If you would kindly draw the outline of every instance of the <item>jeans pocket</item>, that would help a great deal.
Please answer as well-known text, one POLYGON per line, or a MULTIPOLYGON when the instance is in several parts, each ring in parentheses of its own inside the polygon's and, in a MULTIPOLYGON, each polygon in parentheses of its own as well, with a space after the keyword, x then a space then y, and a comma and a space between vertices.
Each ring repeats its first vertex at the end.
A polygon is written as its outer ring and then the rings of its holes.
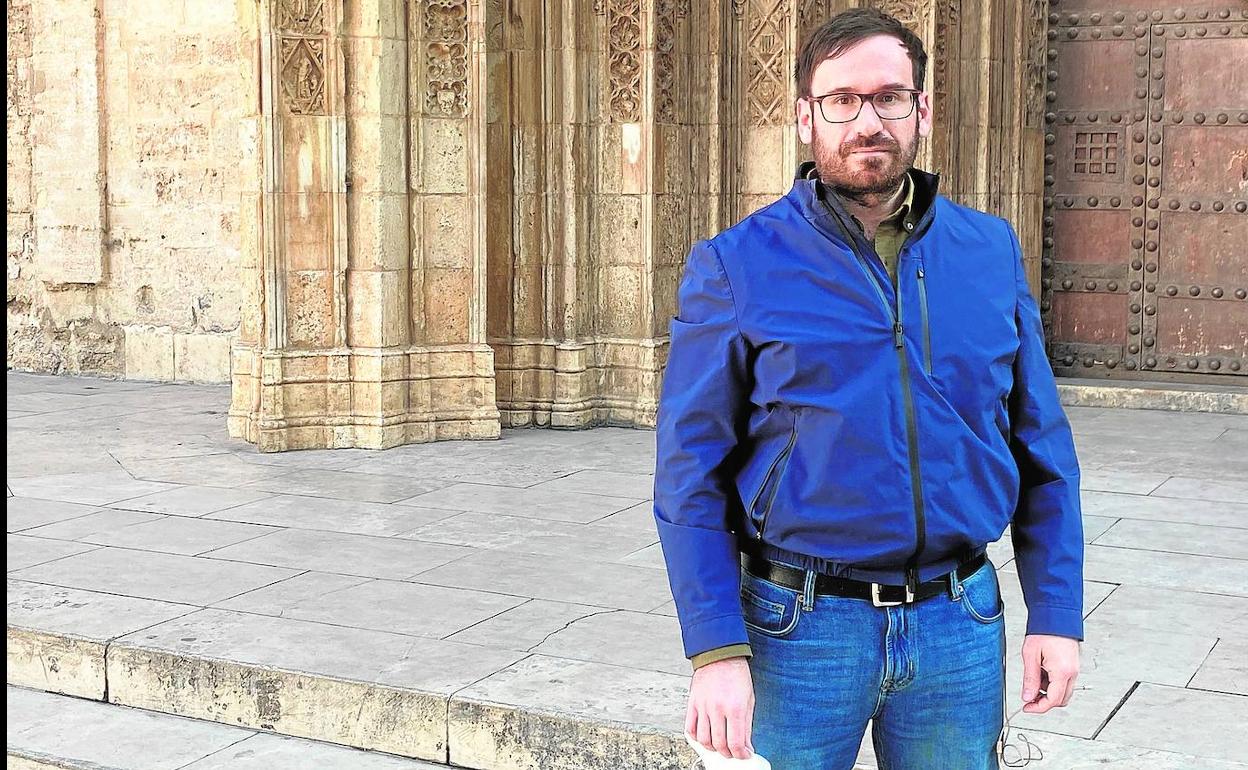
POLYGON ((800 615, 800 593, 762 579, 743 571, 740 595, 745 624, 747 628, 758 633, 774 637, 782 637, 788 635, 796 628, 800 615))
POLYGON ((1001 619, 1005 613, 995 570, 991 562, 986 562, 981 568, 960 583, 958 600, 969 616, 978 622, 986 624, 993 623, 1001 619))

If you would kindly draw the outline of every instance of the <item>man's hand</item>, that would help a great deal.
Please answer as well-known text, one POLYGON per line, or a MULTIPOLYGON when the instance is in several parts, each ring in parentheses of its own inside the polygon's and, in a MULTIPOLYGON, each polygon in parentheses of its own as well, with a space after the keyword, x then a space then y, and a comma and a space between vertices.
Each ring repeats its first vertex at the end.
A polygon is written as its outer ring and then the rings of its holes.
POLYGON ((752 756, 753 750, 750 739, 754 704, 754 692, 747 657, 734 657, 710 663, 694 671, 691 683, 685 730, 704 746, 725 756, 742 759, 752 756))
POLYGON ((1023 712, 1041 714, 1054 708, 1067 706, 1072 696, 1079 671, 1079 642, 1072 638, 1038 634, 1026 636, 1022 648, 1022 655, 1024 667, 1022 700, 1026 702, 1023 712))

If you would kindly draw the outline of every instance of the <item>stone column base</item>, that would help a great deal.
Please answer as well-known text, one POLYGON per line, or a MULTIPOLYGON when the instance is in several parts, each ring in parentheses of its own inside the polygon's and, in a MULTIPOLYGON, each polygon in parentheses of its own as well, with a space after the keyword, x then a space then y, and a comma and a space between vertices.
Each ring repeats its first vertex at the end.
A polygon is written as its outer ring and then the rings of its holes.
POLYGON ((504 427, 536 426, 572 429, 606 425, 642 428, 655 428, 661 376, 668 340, 599 339, 582 343, 563 343, 535 340, 510 340, 494 342, 500 420, 504 427))
POLYGON ((376 350, 264 351, 241 344, 232 351, 233 397, 228 419, 230 435, 254 443, 263 452, 318 448, 383 448, 448 439, 495 439, 500 435, 500 417, 496 407, 492 350, 484 344, 376 350))

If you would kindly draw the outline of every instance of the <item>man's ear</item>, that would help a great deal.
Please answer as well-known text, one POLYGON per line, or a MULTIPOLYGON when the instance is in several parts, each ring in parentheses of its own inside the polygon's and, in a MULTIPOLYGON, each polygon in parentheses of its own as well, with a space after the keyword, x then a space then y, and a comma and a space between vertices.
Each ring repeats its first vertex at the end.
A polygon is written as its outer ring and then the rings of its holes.
POLYGON ((925 91, 918 94, 919 101, 917 106, 918 124, 918 136, 925 138, 931 133, 933 122, 930 95, 925 91))
POLYGON ((795 114, 797 125, 798 136, 801 142, 807 145, 811 144, 813 137, 813 114, 812 109, 813 105, 807 100, 798 98, 795 103, 795 114))

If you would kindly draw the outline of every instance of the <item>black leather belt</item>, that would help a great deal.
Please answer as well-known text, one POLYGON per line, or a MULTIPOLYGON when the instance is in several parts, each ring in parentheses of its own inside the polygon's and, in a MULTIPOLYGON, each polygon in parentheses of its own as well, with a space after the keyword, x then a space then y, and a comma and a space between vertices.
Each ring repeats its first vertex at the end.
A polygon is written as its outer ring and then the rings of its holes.
MULTIPOLYGON (((950 585, 949 572, 934 579, 917 584, 913 592, 909 593, 906 586, 874 583, 821 574, 816 574, 814 590, 815 595, 828 595, 869 600, 877 607, 894 606, 921 601, 947 591, 950 585)), ((745 570, 755 576, 799 592, 804 590, 806 575, 804 570, 771 561, 756 554, 746 554, 743 560, 745 570)), ((968 578, 984 565, 987 559, 986 554, 982 553, 961 565, 956 571, 960 581, 968 578)))

